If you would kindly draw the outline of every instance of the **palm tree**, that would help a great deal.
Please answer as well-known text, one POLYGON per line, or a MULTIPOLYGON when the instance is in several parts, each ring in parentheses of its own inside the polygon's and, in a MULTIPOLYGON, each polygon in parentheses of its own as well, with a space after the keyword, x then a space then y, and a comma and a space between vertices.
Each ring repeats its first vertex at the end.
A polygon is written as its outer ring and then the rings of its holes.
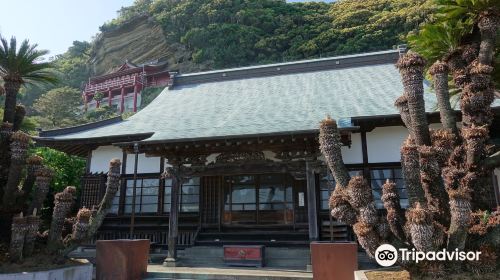
POLYGON ((425 113, 425 105, 423 97, 424 92, 423 85, 423 72, 426 62, 423 57, 413 52, 409 52, 401 57, 396 65, 402 76, 402 80, 404 88, 404 95, 406 96, 408 103, 407 103, 414 139, 417 145, 431 145, 429 129, 425 113))
POLYGON ((28 83, 56 83, 57 79, 54 72, 49 70, 52 66, 50 62, 42 62, 40 61, 44 55, 48 54, 48 50, 37 50, 38 44, 30 44, 28 40, 24 40, 17 49, 17 41, 15 37, 10 38, 10 43, 4 38, 0 36, 0 77, 3 79, 5 92, 5 102, 3 122, 15 123, 15 114, 17 95, 21 86, 28 83))

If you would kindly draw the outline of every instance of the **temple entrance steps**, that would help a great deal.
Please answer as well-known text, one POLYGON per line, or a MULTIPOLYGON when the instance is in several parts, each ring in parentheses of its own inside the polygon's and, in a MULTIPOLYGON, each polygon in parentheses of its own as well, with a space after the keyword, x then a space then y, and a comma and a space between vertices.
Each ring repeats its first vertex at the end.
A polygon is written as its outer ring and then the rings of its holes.
POLYGON ((324 219, 326 220, 321 220, 320 234, 321 240, 336 242, 347 242, 355 239, 352 235, 351 230, 348 225, 340 222, 335 221, 331 221, 328 219, 324 219))
POLYGON ((260 280, 264 279, 269 280, 308 280, 313 279, 311 272, 300 270, 277 269, 264 267, 265 268, 243 268, 231 267, 218 268, 196 267, 176 267, 172 268, 159 265, 149 265, 147 278, 144 280, 157 280, 188 279, 192 280, 196 279, 211 280, 260 280))
POLYGON ((243 229, 241 230, 233 230, 224 232, 205 230, 199 232, 194 246, 212 246, 235 245, 263 245, 267 247, 309 247, 309 238, 308 231, 274 230, 257 230, 243 229))
MULTIPOLYGON (((300 248, 296 247, 286 248, 288 247, 265 247, 265 266, 273 268, 283 268, 290 269, 305 270, 308 264, 310 264, 310 251, 308 247, 304 247, 300 248)), ((194 246, 178 252, 179 261, 181 266, 196 267, 227 267, 223 258, 224 257, 223 248, 218 246, 194 246)))

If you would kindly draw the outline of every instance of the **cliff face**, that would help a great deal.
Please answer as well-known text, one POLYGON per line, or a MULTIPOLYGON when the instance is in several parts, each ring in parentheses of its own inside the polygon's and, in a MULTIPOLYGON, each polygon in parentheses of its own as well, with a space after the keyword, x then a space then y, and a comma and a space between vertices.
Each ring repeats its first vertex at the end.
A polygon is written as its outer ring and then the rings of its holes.
POLYGON ((167 61, 169 70, 177 70, 184 73, 201 70, 205 68, 203 65, 199 65, 192 63, 191 56, 191 52, 185 49, 183 45, 176 43, 170 44, 166 40, 161 27, 150 18, 144 16, 135 19, 122 25, 117 29, 100 33, 95 40, 90 62, 92 75, 100 75, 112 71, 112 69, 122 64, 127 60, 133 63, 139 64, 154 60, 167 61))

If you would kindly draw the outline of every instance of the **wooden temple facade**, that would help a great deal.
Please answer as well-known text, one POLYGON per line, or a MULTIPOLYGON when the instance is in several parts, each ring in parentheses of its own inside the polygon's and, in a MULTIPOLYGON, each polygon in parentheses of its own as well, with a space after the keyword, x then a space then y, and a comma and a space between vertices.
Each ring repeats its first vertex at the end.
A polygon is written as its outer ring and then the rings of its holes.
MULTIPOLYGON (((387 178, 395 181, 400 192, 402 206, 408 205, 400 164, 400 144, 409 135, 392 103, 403 92, 399 74, 394 65, 400 55, 397 50, 374 53, 181 75, 175 76, 170 85, 152 103, 127 120, 117 118, 82 126, 41 132, 36 142, 68 153, 87 157, 86 175, 82 179, 82 205, 90 207, 98 202, 105 189, 105 174, 110 158, 122 159, 122 187, 114 201, 113 208, 100 230, 99 239, 150 238, 155 245, 167 247, 171 250, 176 246, 219 246, 227 244, 256 244, 270 246, 307 246, 311 240, 345 241, 353 238, 348 227, 332 219, 329 214, 328 199, 335 185, 319 151, 318 136, 319 122, 327 115, 337 118, 342 136, 342 155, 351 174, 363 174, 371 184, 378 207, 382 208, 381 187, 387 178)), ((439 115, 431 109, 436 100, 433 94, 426 93, 425 97, 428 108, 428 118, 432 128, 437 126, 439 115)), ((492 127, 492 138, 500 138, 499 107, 495 107, 495 123, 492 127)), ((492 205, 498 204, 498 187, 492 199, 492 205)))
POLYGON ((167 70, 165 63, 149 63, 138 65, 131 63, 127 61, 116 69, 109 73, 99 76, 91 77, 85 86, 82 95, 87 110, 92 110, 104 106, 113 107, 121 113, 128 111, 136 112, 140 104, 141 91, 145 88, 150 87, 167 87, 171 81, 171 77, 174 73, 167 70))

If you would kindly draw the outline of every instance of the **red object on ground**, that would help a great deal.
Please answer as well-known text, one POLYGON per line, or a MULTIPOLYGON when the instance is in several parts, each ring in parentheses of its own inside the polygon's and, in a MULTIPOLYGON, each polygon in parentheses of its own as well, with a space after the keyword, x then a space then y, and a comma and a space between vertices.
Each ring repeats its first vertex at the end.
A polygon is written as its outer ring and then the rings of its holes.
POLYGON ((264 246, 259 245, 253 246, 247 246, 226 245, 224 248, 224 260, 227 264, 231 265, 240 266, 257 266, 261 267, 264 266, 264 246))
POLYGON ((312 267, 314 280, 354 280, 354 271, 358 269, 357 254, 357 243, 353 242, 347 243, 335 243, 313 242, 310 245, 311 249, 312 267))
POLYGON ((137 280, 142 279, 146 276, 147 272, 148 257, 149 253, 150 240, 146 239, 142 239, 140 240, 100 240, 96 242, 96 280, 109 280, 113 279, 128 280, 137 280))

